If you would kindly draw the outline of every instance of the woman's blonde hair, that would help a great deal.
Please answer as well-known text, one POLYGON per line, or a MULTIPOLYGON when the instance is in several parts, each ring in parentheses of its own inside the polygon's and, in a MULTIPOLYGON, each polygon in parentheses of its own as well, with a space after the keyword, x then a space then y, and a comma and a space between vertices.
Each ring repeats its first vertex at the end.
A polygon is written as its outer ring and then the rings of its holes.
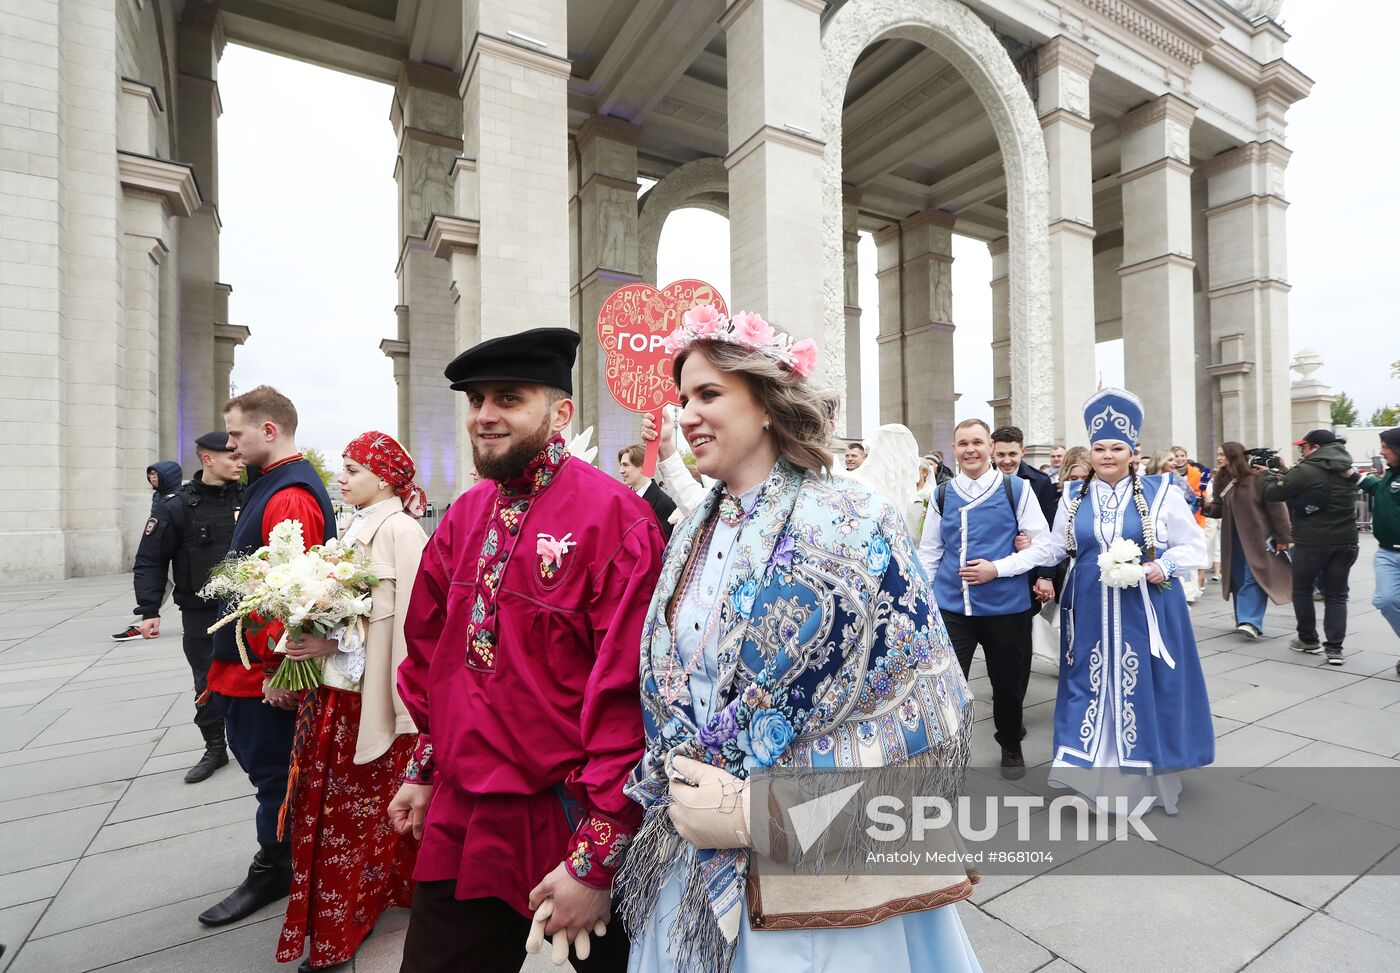
POLYGON ((1144 472, 1150 475, 1159 474, 1163 472, 1163 467, 1168 458, 1172 458, 1173 454, 1171 450, 1156 450, 1146 462, 1144 472))
POLYGON ((1077 466, 1083 466, 1087 474, 1092 471, 1089 449, 1082 446, 1075 446, 1068 449, 1062 457, 1059 475, 1059 481, 1062 485, 1069 477, 1073 469, 1077 466))
POLYGON ((675 355, 672 378, 679 387, 684 362, 697 351, 720 371, 740 375, 761 407, 770 417, 772 435, 781 458, 801 471, 826 472, 832 460, 830 449, 831 425, 839 407, 839 398, 833 391, 813 386, 786 366, 759 352, 726 342, 708 341, 701 339, 675 355))

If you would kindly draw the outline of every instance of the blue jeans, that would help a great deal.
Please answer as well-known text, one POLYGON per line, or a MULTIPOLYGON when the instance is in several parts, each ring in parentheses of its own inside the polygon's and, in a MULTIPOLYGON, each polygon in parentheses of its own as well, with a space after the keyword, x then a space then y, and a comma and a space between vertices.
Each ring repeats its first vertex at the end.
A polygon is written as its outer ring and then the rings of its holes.
POLYGON ((1237 532, 1232 532, 1231 571, 1230 584, 1234 605, 1236 626, 1247 622, 1262 633, 1262 628, 1268 597, 1251 572, 1237 532))
POLYGON ((1377 549, 1374 561, 1376 590, 1373 599, 1373 604, 1380 612, 1398 636, 1400 636, 1400 552, 1381 549, 1377 549))

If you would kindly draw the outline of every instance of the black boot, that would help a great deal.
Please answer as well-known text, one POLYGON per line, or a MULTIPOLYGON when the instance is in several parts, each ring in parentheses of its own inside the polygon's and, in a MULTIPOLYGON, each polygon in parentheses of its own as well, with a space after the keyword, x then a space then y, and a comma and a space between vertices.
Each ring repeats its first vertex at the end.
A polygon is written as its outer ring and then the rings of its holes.
POLYGON ((271 903, 288 896, 292 877, 290 845, 284 844, 262 845, 251 864, 244 882, 221 901, 198 916, 200 922, 208 926, 219 926, 238 921, 271 903))
POLYGON ((229 763, 223 725, 221 723, 214 726, 200 727, 205 739, 205 752, 201 758, 186 774, 184 778, 185 783, 196 783, 206 780, 218 769, 229 763))

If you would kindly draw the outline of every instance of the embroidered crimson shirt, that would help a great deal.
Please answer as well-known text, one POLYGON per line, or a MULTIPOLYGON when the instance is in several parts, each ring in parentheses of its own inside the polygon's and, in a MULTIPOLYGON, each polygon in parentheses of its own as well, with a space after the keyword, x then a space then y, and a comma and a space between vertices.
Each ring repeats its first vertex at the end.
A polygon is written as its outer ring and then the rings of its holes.
MULTIPOLYGON (((245 629, 245 642, 253 659, 263 661, 264 665, 254 664, 252 669, 244 669, 241 663, 212 660, 207 680, 208 689, 229 697, 262 697, 267 666, 274 670, 281 657, 273 654, 272 649, 282 634, 282 623, 274 621, 263 627, 250 626, 245 629)), ((266 544, 274 527, 284 520, 293 519, 302 522, 304 543, 308 550, 324 535, 324 520, 317 500, 303 488, 294 486, 279 491, 270 498, 264 510, 261 527, 262 543, 266 544)), ((265 472, 302 459, 302 454, 298 453, 265 467, 265 472)))
POLYGON ((570 458, 557 436, 520 477, 507 483, 484 482, 454 501, 425 550, 404 626, 408 650, 398 675, 399 691, 421 735, 404 779, 434 784, 416 875, 418 881, 457 879, 457 898, 498 896, 527 916, 529 891, 561 860, 580 883, 606 889, 640 819, 640 809, 621 790, 643 747, 637 666, 642 623, 659 571, 663 542, 653 513, 637 494, 593 467, 570 458))

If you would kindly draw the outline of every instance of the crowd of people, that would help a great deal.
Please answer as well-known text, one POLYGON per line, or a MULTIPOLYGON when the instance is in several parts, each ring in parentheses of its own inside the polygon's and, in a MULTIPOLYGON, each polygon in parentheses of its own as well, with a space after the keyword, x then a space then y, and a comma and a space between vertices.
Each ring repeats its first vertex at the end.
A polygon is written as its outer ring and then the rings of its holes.
POLYGON ((852 771, 902 766, 962 771, 970 754, 974 701, 966 679, 979 645, 986 661, 1002 775, 1021 778, 1033 621, 1043 605, 1060 604, 1060 648, 1051 781, 1100 814, 1121 794, 1176 812, 1182 771, 1212 762, 1215 738, 1188 606, 1217 577, 1244 638, 1260 637, 1266 601, 1295 604, 1298 649, 1342 662, 1348 572, 1359 551, 1351 502, 1357 488, 1375 497, 1377 603, 1400 635, 1400 429, 1383 435, 1386 475, 1358 480, 1342 447, 1323 430, 1304 438, 1299 464, 1255 463, 1240 443, 1224 443, 1211 471, 1179 449, 1141 454, 1142 403, 1127 390, 1104 389, 1083 405, 1086 446, 1054 447, 1047 469, 1027 464, 1022 430, 971 418, 955 427, 950 457, 923 455, 903 497, 882 496, 857 474, 872 455, 859 441, 832 450, 838 399, 811 379, 818 351, 748 313, 727 318, 708 307, 691 310, 667 341, 681 409, 641 428, 660 458, 653 481, 642 442, 618 452, 616 478, 569 454, 577 332, 549 327, 480 342, 449 364, 445 379, 464 396, 476 483, 452 503, 428 537, 412 457, 391 435, 369 430, 344 447, 338 487, 354 514, 339 526, 324 483, 296 445, 297 411, 287 396, 261 385, 224 405, 225 428, 197 440, 201 470, 184 486, 172 464, 152 465, 153 505, 135 562, 138 623, 116 637, 157 637, 168 577, 181 615, 205 752, 185 780, 200 783, 234 757, 254 788, 257 851, 241 884, 197 918, 220 927, 286 898, 276 958, 305 972, 345 967, 386 909, 410 908, 403 971, 514 970, 547 943, 555 962, 582 970, 685 971, 851 968, 981 970, 953 903, 971 895, 975 874, 931 876, 916 888, 827 881, 818 902, 791 897, 749 866, 755 828, 751 781, 771 769, 852 771), (198 594, 222 559, 259 550, 284 520, 298 520, 306 547, 334 538, 365 552, 377 578, 366 632, 288 637, 275 618, 240 629, 215 624, 229 609, 198 594), (273 685, 282 660, 322 660, 322 686, 298 693, 273 685), (1319 638, 1313 588, 1326 600, 1319 638))

